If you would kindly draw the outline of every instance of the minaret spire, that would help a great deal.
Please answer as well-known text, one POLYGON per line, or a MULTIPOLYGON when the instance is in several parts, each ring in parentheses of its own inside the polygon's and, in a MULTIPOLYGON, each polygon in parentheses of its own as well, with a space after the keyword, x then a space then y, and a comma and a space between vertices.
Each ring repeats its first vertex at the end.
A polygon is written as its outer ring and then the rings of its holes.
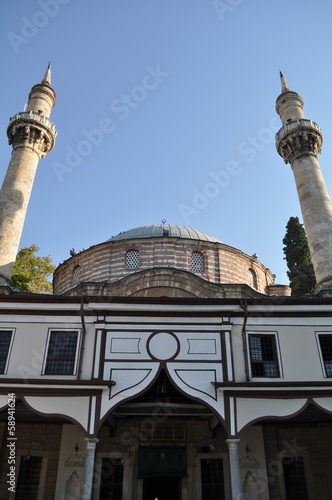
POLYGON ((290 90, 287 83, 285 78, 281 71, 279 71, 280 75, 281 85, 281 90, 282 92, 286 92, 286 91, 290 90))
POLYGON ((43 83, 50 85, 51 85, 51 61, 50 61, 47 68, 44 76, 42 80, 42 84, 43 83))
POLYGON ((44 157, 54 146, 56 134, 55 126, 49 118, 55 103, 55 93, 50 85, 51 79, 51 69, 49 64, 42 82, 33 86, 29 94, 27 109, 14 115, 10 120, 7 130, 8 141, 13 148, 12 155, 0 193, 0 285, 10 285, 13 266, 16 258, 27 210, 29 200, 39 159, 44 157))
POLYGON ((305 118, 303 110, 303 99, 295 92, 290 90, 281 73, 282 92, 276 100, 276 110, 280 117, 283 125, 276 135, 276 144, 277 150, 286 163, 290 163, 294 174, 300 204, 317 283, 316 292, 332 296, 332 207, 328 192, 323 178, 318 159, 323 141, 323 137, 319 126, 314 122, 305 118))

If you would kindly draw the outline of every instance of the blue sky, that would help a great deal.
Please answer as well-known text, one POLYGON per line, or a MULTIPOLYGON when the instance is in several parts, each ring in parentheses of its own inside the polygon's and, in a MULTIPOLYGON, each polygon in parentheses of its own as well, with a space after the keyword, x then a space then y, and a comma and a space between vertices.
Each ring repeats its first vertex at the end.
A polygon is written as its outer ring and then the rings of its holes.
POLYGON ((50 59, 52 63, 52 85, 57 95, 57 101, 51 117, 58 131, 56 146, 39 165, 20 246, 38 244, 41 255, 51 255, 56 265, 68 258, 70 248, 80 251, 133 227, 165 221, 202 230, 249 254, 257 253, 260 261, 274 272, 278 283, 288 283, 282 241, 290 215, 302 218, 291 168, 283 162, 275 150, 274 135, 281 125, 274 109, 276 99, 280 92, 279 69, 283 71, 290 87, 301 95, 305 104, 305 115, 320 125, 325 136, 320 163, 328 189, 332 193, 332 116, 331 31, 332 3, 328 0, 270 0, 96 0, 92 1, 64 0, 14 0, 1 3, 1 58, 3 70, 0 113, 1 179, 5 174, 11 152, 5 135, 9 117, 23 110, 30 88, 41 80, 50 59))

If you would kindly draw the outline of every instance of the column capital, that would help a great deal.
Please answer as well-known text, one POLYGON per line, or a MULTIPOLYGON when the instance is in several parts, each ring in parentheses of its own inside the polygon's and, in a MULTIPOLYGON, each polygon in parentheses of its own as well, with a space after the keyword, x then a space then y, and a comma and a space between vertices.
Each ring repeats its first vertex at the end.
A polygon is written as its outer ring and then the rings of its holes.
POLYGON ((233 449, 237 448, 237 445, 240 440, 239 438, 229 438, 231 439, 226 439, 226 443, 228 444, 229 448, 233 448, 233 449))
POLYGON ((84 439, 86 440, 87 444, 87 449, 94 449, 99 441, 99 439, 97 438, 93 438, 85 437, 84 439))

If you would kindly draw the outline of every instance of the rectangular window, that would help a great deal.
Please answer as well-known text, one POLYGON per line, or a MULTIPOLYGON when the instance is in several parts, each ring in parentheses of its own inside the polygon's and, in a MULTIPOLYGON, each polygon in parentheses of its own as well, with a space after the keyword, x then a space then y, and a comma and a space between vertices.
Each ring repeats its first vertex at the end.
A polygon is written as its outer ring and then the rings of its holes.
POLYGON ((308 500, 308 496, 306 484, 305 474, 303 460, 301 457, 292 457, 283 459, 283 472, 285 488, 286 496, 286 500, 308 500))
POLYGON ((276 336, 273 334, 248 334, 249 344, 249 348, 251 371, 251 377, 280 377, 280 373, 278 359, 276 340, 276 336))
POLYGON ((101 476, 100 493, 99 500, 122 500, 123 480, 123 459, 107 458, 103 458, 101 468, 101 476))
POLYGON ((202 500, 225 500, 224 487, 223 463, 222 459, 201 459, 201 480, 202 496, 202 500))
POLYGON ((184 442, 186 438, 186 425, 172 425, 151 423, 147 423, 140 426, 139 431, 139 437, 140 441, 145 442, 159 441, 160 442, 170 442, 179 441, 184 442))
POLYGON ((325 372, 326 377, 332 377, 332 335, 326 334, 320 334, 322 335, 318 335, 321 352, 322 359, 323 361, 325 372))
POLYGON ((75 368, 77 355, 78 335, 78 331, 51 331, 50 334, 45 370, 45 374, 52 375, 73 375, 75 372, 75 368))
POLYGON ((38 500, 39 487, 42 465, 42 456, 35 456, 25 455, 27 456, 22 456, 21 460, 18 480, 15 499, 18 500, 23 500, 27 499, 32 500, 38 500))
POLYGON ((8 357, 9 352, 11 343, 12 337, 13 332, 9 330, 0 330, 0 374, 4 374, 6 373, 8 357))

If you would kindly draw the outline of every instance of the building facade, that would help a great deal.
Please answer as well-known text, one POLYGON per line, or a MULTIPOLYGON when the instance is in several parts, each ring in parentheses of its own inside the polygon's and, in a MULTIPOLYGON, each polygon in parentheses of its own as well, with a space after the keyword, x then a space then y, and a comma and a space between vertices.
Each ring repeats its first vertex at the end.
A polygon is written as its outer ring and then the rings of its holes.
MULTIPOLYGON (((301 98, 289 89, 282 75, 282 92, 276 103, 284 125, 277 135, 277 149, 283 158, 291 163, 299 191, 301 187, 301 168, 316 178, 315 200, 301 191, 301 206, 309 214, 305 219, 318 284, 315 294, 294 297, 287 286, 276 284, 272 273, 255 256, 250 256, 203 232, 186 227, 164 223, 132 229, 72 256, 59 266, 54 275, 54 295, 25 294, 11 289, 7 255, 0 260, 0 272, 3 277, 0 298, 0 498, 39 500, 217 500, 327 500, 332 498, 332 305, 330 281, 330 211, 317 158, 322 138, 319 127, 299 113, 303 105, 301 98), (323 204, 321 218, 316 214, 323 204)), ((45 122, 49 130, 55 130, 43 116, 43 107, 13 119, 35 128, 45 122)), ((14 212, 8 193, 16 187, 7 181, 1 202, 7 206, 0 220, 0 235, 10 214, 14 212)), ((38 150, 30 136, 23 140, 21 130, 9 125, 12 143, 16 144, 16 133, 21 134, 20 156, 24 159, 24 149, 38 150)), ((40 86, 48 100, 51 93, 50 67, 40 86)), ((10 245, 18 245, 20 235, 18 230, 10 245)), ((49 107, 44 116, 49 120, 49 107)))

